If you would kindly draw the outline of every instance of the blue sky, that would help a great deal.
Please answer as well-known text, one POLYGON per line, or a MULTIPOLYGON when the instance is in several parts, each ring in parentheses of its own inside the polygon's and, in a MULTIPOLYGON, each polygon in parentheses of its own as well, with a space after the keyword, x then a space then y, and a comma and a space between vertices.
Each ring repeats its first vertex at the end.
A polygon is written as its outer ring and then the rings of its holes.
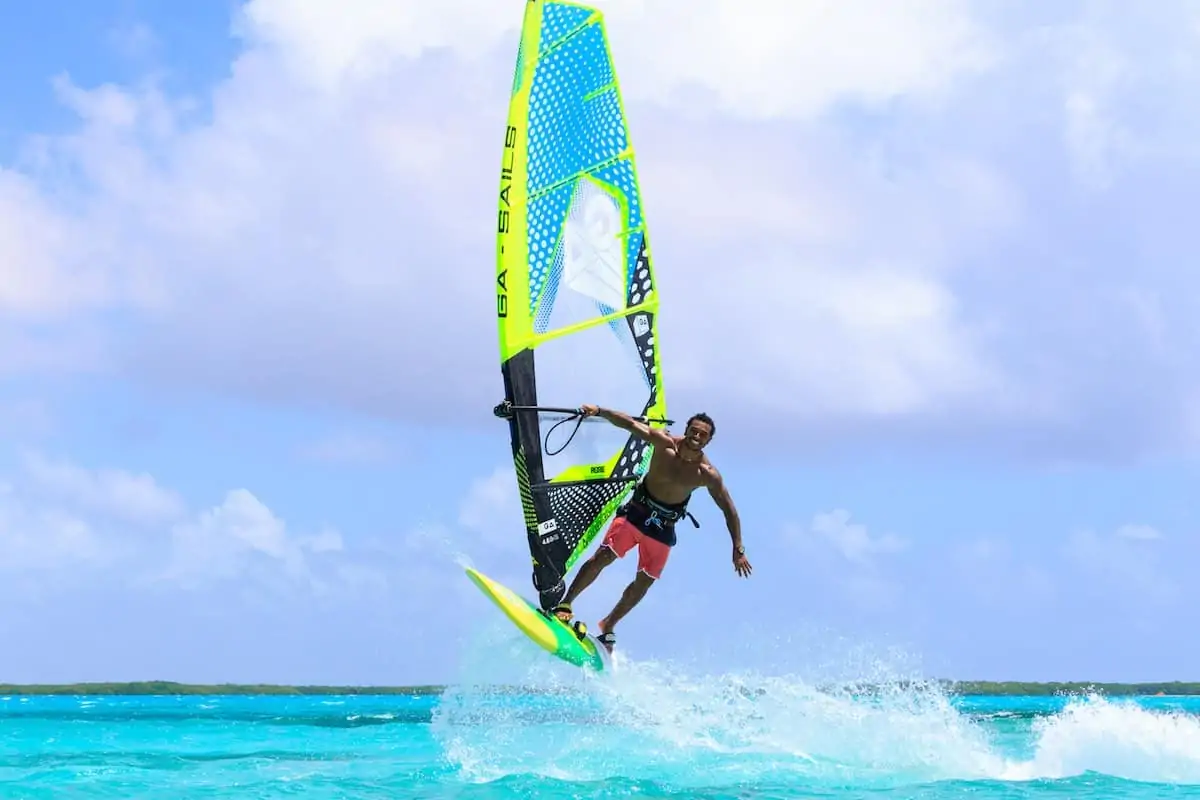
MULTIPOLYGON (((966 678, 1155 680, 1188 677, 1198 653, 1187 637, 1198 520, 1192 502, 1200 419, 1193 259, 1200 109, 1194 86, 1200 18, 1188 3, 1157 3, 1133 21, 1109 3, 1066 2, 1038 11, 924 0, 864 14, 859 7, 716 0, 692 28, 678 28, 669 2, 604 4, 632 126, 663 300, 661 336, 671 415, 707 410, 720 426, 711 451, 739 506, 754 577, 736 580, 719 512, 706 498, 695 503, 703 528, 685 528, 665 577, 619 632, 631 658, 681 661, 688 669, 810 673, 873 651, 935 675, 966 678)), ((465 0, 381 13, 373 3, 279 0, 185 5, 126 1, 26 10, 0 29, 6 69, 0 77, 0 349, 0 588, 5 681, 169 679, 349 683, 448 682, 461 675, 464 651, 508 630, 457 565, 464 556, 491 575, 525 590, 528 565, 504 428, 489 413, 501 394, 491 299, 495 178, 521 3, 493 3, 484 14, 465 0)), ((606 613, 634 569, 619 562, 579 601, 589 622, 606 613)))

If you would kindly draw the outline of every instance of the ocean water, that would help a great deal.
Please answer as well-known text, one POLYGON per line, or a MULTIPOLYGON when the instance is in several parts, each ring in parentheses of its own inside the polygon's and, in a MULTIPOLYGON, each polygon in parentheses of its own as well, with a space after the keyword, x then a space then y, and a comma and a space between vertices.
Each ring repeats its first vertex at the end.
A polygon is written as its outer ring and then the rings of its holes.
POLYGON ((670 665, 620 659, 614 674, 585 676, 517 643, 472 666, 475 677, 438 696, 186 696, 182 697, 16 696, 0 698, 0 798, 429 798, 692 798, 1113 798, 1200 797, 1200 698, 952 697, 932 686, 885 680, 868 691, 850 684, 821 685, 801 675, 701 674, 670 665), (481 681, 499 666, 522 679, 519 686, 481 681))

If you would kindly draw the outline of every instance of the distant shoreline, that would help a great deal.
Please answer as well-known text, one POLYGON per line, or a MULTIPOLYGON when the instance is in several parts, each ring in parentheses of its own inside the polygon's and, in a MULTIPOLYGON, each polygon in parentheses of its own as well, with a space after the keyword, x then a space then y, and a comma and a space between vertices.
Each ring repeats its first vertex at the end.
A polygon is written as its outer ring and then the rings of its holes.
MULTIPOLYGON (((90 695, 133 696, 352 696, 438 696, 451 687, 440 685, 388 686, 338 686, 259 684, 188 684, 165 681, 107 682, 60 684, 0 684, 0 696, 67 696, 90 695)), ((940 685, 945 692, 961 696, 1052 696, 1062 694, 1085 694, 1093 692, 1109 696, 1200 696, 1200 682, 1113 683, 1105 682, 1018 682, 937 680, 926 683, 940 685)), ((884 687, 862 684, 838 688, 873 693, 884 687)), ((522 687, 493 687, 501 690, 517 692, 529 691, 522 687)))

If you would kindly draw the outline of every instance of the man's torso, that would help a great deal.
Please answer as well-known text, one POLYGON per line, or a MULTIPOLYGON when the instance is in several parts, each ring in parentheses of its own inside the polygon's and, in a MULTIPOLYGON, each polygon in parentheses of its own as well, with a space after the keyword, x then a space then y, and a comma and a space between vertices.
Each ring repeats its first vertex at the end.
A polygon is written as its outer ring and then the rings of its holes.
POLYGON ((708 465, 707 457, 702 453, 699 460, 695 462, 687 462, 678 454, 678 439, 674 439, 676 445, 672 448, 658 447, 654 449, 650 465, 644 480, 645 486, 658 501, 670 505, 685 504, 694 490, 704 485, 705 481, 704 467, 708 465))
POLYGON ((704 485, 705 477, 703 469, 709 463, 703 453, 697 462, 686 462, 678 454, 678 440, 676 446, 672 448, 656 447, 648 471, 623 511, 623 515, 647 535, 670 546, 676 545, 675 524, 686 513, 686 505, 693 491, 704 485))

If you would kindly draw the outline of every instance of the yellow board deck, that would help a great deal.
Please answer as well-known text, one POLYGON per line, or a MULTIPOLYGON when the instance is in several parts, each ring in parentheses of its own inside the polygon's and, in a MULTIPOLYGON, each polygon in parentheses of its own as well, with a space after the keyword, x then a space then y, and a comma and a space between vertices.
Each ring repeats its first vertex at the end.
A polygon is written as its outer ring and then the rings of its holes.
POLYGON ((609 653, 590 633, 580 639, 572 628, 552 615, 545 614, 539 608, 507 587, 468 567, 466 571, 468 576, 504 613, 525 635, 548 652, 566 662, 601 672, 609 667, 609 653))

